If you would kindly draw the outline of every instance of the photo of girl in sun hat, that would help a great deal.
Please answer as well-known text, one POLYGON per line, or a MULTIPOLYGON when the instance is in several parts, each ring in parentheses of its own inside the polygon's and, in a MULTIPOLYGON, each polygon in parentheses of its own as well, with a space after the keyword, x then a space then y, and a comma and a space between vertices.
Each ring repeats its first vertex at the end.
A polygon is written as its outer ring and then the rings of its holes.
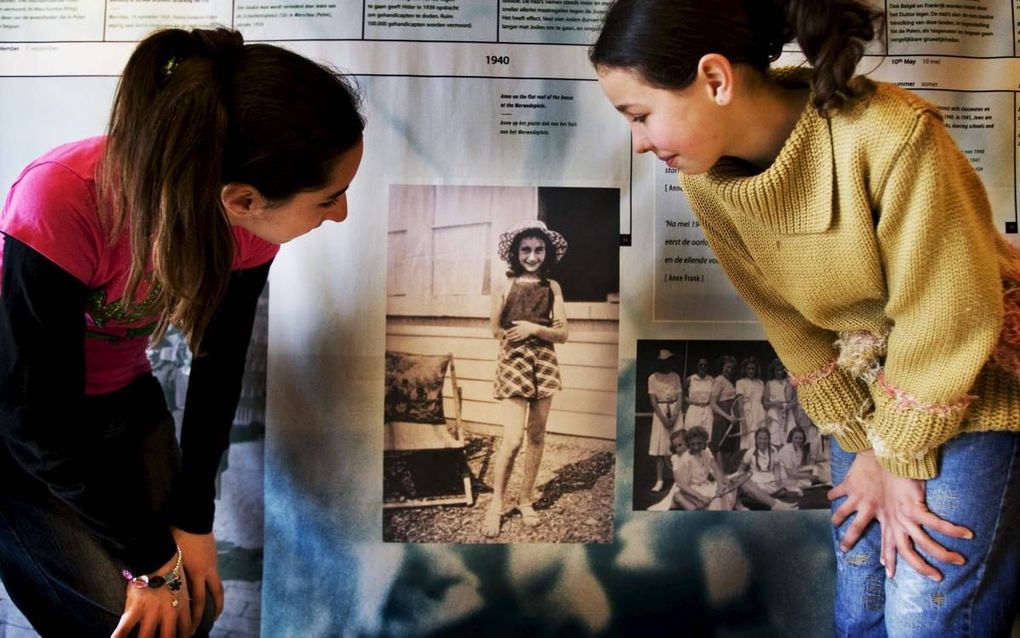
POLYGON ((544 449, 546 427, 553 395, 561 389, 560 371, 553 343, 565 343, 569 334, 562 291, 559 283, 549 277, 549 271, 566 253, 567 243, 561 234, 549 229, 541 220, 528 220, 499 235, 498 255, 508 265, 504 289, 493 293, 490 319, 493 335, 500 342, 493 396, 500 400, 504 435, 495 459, 493 497, 483 521, 482 532, 487 537, 499 536, 504 496, 515 458, 527 431, 528 442, 524 456, 524 471, 518 499, 518 509, 526 526, 537 526, 540 521, 534 509, 532 492, 544 449))

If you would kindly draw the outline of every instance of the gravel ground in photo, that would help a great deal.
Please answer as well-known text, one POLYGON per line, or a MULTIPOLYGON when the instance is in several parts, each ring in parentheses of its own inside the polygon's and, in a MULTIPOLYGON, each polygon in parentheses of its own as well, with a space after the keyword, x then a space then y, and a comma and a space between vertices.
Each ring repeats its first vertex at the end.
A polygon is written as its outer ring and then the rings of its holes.
POLYGON ((388 509, 383 512, 383 539, 388 542, 467 543, 608 543, 613 539, 614 453, 571 443, 565 437, 547 438, 543 457, 536 482, 534 507, 540 519, 539 525, 532 527, 525 526, 516 507, 525 451, 524 446, 518 453, 507 488, 500 535, 494 538, 486 538, 481 532, 484 515, 492 499, 493 463, 501 437, 468 432, 466 452, 475 496, 474 505, 439 505, 426 507, 388 509))

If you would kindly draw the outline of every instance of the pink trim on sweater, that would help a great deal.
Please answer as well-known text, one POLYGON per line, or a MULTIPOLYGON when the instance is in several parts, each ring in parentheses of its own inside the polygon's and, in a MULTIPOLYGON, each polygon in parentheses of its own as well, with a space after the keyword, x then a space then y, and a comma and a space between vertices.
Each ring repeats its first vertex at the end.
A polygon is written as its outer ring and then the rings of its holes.
POLYGON ((802 375, 796 375, 792 373, 788 373, 788 378, 794 387, 799 387, 803 385, 809 385, 820 381, 830 375, 837 368, 837 361, 833 360, 821 369, 802 375))
POLYGON ((948 404, 926 403, 918 400, 909 393, 888 383, 883 369, 879 374, 876 381, 877 385, 886 395, 894 400, 897 408, 915 410, 941 417, 948 417, 967 409, 971 402, 978 398, 974 395, 966 394, 956 401, 948 404))
POLYGON ((991 364, 1020 378, 1020 253, 1014 248, 1010 252, 1012 258, 1009 269, 1003 273, 1003 306, 1004 310, 1003 323, 998 342, 990 358, 991 364))

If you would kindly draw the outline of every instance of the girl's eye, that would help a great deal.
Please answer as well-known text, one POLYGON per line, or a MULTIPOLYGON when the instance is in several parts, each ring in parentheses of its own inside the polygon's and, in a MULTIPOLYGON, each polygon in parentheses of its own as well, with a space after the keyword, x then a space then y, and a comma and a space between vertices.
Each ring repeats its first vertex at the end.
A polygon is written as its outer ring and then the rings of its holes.
POLYGON ((318 205, 322 208, 331 208, 335 206, 338 202, 340 198, 340 195, 326 202, 321 203, 318 205))
POLYGON ((636 115, 632 117, 631 121, 635 123, 644 123, 647 117, 647 115, 643 114, 641 115, 636 115))

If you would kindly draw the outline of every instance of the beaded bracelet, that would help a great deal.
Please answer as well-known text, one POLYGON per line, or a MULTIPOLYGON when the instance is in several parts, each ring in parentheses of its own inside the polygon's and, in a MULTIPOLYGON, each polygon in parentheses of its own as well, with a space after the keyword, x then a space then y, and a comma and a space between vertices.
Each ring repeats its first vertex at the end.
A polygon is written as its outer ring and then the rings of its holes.
POLYGON ((179 546, 176 546, 177 554, 177 559, 175 564, 171 571, 161 576, 150 576, 146 575, 134 576, 131 572, 126 569, 122 570, 121 575, 135 587, 140 589, 145 588, 158 588, 166 585, 171 595, 171 606, 175 608, 179 605, 179 592, 182 586, 182 582, 180 578, 180 570, 182 563, 182 552, 179 546))

